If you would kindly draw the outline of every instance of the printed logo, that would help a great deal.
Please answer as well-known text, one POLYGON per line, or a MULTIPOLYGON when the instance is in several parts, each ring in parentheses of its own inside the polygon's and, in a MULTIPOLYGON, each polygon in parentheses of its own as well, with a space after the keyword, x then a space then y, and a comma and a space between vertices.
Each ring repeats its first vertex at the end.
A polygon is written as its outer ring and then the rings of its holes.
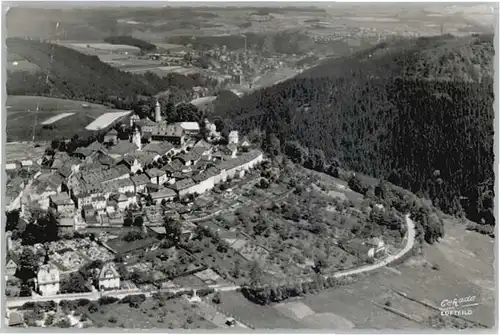
POLYGON ((470 296, 462 297, 458 297, 451 299, 446 299, 442 300, 440 304, 441 308, 441 316, 467 316, 472 314, 474 307, 478 306, 477 297, 474 295, 470 296))

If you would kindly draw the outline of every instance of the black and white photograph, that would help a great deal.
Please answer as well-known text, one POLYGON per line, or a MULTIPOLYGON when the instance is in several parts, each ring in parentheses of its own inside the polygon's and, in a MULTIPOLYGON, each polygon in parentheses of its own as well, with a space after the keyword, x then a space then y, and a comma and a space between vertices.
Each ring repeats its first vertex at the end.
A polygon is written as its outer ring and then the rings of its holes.
POLYGON ((2 283, 2 329, 9 332, 73 332, 132 331, 254 333, 311 331, 316 332, 497 332, 498 263, 496 238, 498 145, 498 50, 498 2, 471 3, 245 2, 151 2, 3 1, 2 6, 2 188, 3 192, 2 283))

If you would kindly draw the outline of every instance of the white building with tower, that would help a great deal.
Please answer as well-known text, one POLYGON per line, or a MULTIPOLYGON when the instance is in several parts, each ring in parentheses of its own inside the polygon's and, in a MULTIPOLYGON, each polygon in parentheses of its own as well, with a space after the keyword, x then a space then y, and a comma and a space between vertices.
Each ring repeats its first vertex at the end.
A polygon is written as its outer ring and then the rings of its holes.
POLYGON ((158 100, 156 101, 155 110, 155 121, 156 123, 160 123, 162 121, 161 112, 161 106, 158 100))

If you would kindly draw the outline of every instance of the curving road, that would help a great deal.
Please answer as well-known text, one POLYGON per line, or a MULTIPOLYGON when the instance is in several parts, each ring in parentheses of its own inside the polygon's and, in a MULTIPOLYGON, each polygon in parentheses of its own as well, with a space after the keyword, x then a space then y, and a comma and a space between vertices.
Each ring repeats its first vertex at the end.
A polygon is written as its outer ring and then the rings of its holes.
MULTIPOLYGON (((330 276, 324 276, 325 279, 329 277, 339 278, 371 271, 379 269, 400 258, 412 250, 414 245, 416 232, 414 223, 407 213, 405 220, 407 227, 406 244, 398 253, 389 256, 380 262, 375 264, 365 265, 354 269, 338 272, 330 276)), ((81 299, 98 300, 102 295, 98 292, 90 292, 86 293, 64 294, 50 296, 44 296, 16 298, 6 299, 6 308, 17 308, 28 302, 53 301, 58 302, 62 300, 76 300, 81 299)), ((191 291, 194 289, 200 289, 203 287, 181 287, 179 288, 173 288, 156 290, 147 292, 143 292, 138 289, 132 290, 124 290, 108 291, 103 293, 104 296, 110 296, 118 298, 123 298, 128 295, 133 294, 144 294, 149 297, 155 293, 176 293, 182 291, 191 291)), ((208 287, 220 292, 235 291, 242 287, 238 285, 209 285, 208 287)))

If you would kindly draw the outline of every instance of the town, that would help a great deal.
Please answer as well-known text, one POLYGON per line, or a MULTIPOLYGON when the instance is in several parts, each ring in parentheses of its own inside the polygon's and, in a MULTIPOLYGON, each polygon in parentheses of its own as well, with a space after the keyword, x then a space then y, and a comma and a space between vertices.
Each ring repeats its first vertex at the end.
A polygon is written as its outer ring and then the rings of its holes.
POLYGON ((5 189, 4 324, 16 328, 226 329, 242 330, 269 329, 454 328, 492 328, 494 304, 493 248, 495 235, 492 119, 494 46, 491 33, 496 12, 491 6, 328 5, 196 7, 150 4, 138 7, 10 8, 7 18, 5 189), (451 297, 474 302, 471 306, 445 306, 451 297))

